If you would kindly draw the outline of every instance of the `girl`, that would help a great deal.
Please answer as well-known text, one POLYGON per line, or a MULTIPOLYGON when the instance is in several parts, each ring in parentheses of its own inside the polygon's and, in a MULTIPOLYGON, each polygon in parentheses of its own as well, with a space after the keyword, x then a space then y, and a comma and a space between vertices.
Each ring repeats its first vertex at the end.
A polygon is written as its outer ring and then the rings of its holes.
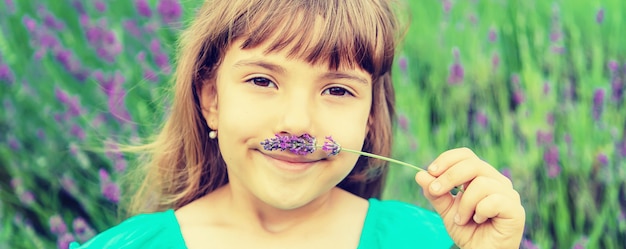
POLYGON ((207 0, 199 11, 194 22, 182 37, 174 90, 174 102, 167 121, 153 143, 143 147, 149 151, 150 159, 145 165, 145 176, 131 204, 131 212, 137 215, 97 236, 80 247, 76 242, 70 248, 447 248, 455 244, 462 248, 519 248, 525 217, 518 193, 513 189, 510 181, 467 149, 455 149, 442 153, 426 171, 415 176, 439 215, 405 203, 379 200, 386 164, 381 161, 346 153, 328 157, 322 150, 304 155, 264 150, 260 142, 276 134, 295 136, 306 134, 318 137, 331 136, 343 146, 386 156, 390 154, 394 96, 390 75, 398 26, 387 0, 235 0, 229 1, 207 0), (460 184, 466 190, 455 197, 448 191, 460 184))

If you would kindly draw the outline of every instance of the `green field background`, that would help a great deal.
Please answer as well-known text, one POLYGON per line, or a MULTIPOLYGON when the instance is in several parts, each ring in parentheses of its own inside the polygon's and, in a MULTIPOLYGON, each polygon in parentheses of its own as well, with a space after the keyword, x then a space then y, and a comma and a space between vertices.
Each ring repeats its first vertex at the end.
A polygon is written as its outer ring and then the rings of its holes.
MULTIPOLYGON (((521 195, 527 218, 522 248, 626 248, 626 242, 626 48, 626 1, 620 0, 545 0, 407 0, 403 11, 412 23, 398 51, 394 71, 398 116, 393 154, 395 158, 424 167, 443 151, 457 147, 468 147, 511 179, 521 195)), ((121 221, 117 211, 120 194, 119 180, 133 165, 133 156, 113 152, 116 143, 136 143, 150 136, 162 120, 168 101, 177 35, 188 22, 201 0, 0 0, 0 163, 0 248, 66 248, 68 241, 83 241, 121 221)), ((416 171, 392 165, 383 198, 401 200, 430 208, 413 179, 416 171)))

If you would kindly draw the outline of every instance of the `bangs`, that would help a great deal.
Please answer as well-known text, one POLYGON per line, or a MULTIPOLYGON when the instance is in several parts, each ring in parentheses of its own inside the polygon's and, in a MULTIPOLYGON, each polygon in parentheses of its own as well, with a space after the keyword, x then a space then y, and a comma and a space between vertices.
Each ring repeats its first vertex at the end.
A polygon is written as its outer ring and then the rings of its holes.
POLYGON ((250 1, 247 5, 230 26, 227 44, 231 45, 236 40, 242 40, 241 49, 254 48, 262 44, 268 44, 266 54, 287 49, 289 56, 304 60, 312 64, 327 63, 330 69, 336 70, 343 67, 348 68, 358 67, 368 72, 374 79, 390 71, 394 54, 395 40, 395 23, 391 17, 391 10, 385 9, 374 1, 365 0, 343 1, 336 0, 326 1, 313 0, 295 1, 272 0, 262 1, 250 1))

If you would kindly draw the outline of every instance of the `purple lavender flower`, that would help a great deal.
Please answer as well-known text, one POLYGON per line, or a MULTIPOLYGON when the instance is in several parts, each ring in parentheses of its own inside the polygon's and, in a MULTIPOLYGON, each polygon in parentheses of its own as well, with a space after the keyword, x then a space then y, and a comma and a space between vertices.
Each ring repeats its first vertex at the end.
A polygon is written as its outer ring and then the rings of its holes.
POLYGON ((69 193, 77 193, 77 189, 75 181, 72 177, 66 174, 62 176, 60 180, 61 185, 64 190, 69 193))
POLYGON ((123 26, 126 31, 136 38, 140 38, 141 36, 141 31, 136 22, 137 21, 132 20, 128 20, 123 22, 123 26))
POLYGON ((72 226, 75 234, 76 234, 78 241, 83 242, 87 241, 89 239, 95 235, 95 231, 89 225, 82 217, 78 217, 72 222, 72 226))
POLYGON ((117 173, 121 173, 125 171, 127 167, 127 162, 126 160, 122 158, 123 159, 117 159, 114 164, 114 168, 117 173))
POLYGON ((470 14, 468 18, 469 22, 473 25, 476 25, 478 22, 478 18, 475 14, 471 13, 473 14, 470 14))
POLYGON ((157 53, 153 55, 155 64, 162 70, 167 73, 169 73, 170 64, 169 61, 168 55, 165 53, 157 53))
POLYGON ((69 233, 65 233, 57 239, 57 245, 59 249, 65 249, 69 248, 69 245, 70 243, 75 241, 75 239, 73 235, 69 233))
POLYGON ((406 132, 407 130, 408 132, 409 121, 406 115, 399 115, 398 118, 398 124, 401 130, 406 132))
POLYGON ((82 109, 78 99, 76 96, 72 97, 70 97, 68 93, 61 89, 57 87, 55 89, 55 97, 56 97, 58 101, 67 106, 68 110, 68 115, 72 116, 72 117, 81 115, 82 109))
POLYGON ((464 69, 460 62, 456 61, 450 66, 449 70, 448 83, 451 84, 458 84, 462 82, 464 78, 464 69))
POLYGON ((492 56, 492 65, 494 69, 494 72, 499 67, 500 63, 500 57, 498 53, 496 51, 492 56))
POLYGON ((518 89, 514 91, 513 94, 512 98, 514 103, 517 105, 518 105, 522 104, 525 100, 525 96, 523 91, 519 89, 518 89))
POLYGON ((540 248, 531 241, 527 239, 523 239, 522 243, 520 248, 523 249, 538 249, 540 248))
POLYGON ((483 128, 487 128, 489 121, 488 123, 488 119, 487 114, 482 111, 480 111, 475 114, 475 121, 483 128))
POLYGON ((135 3, 135 5, 139 14, 147 18, 150 18, 152 14, 152 12, 148 3, 147 0, 136 0, 135 3))
POLYGON ((582 237, 576 242, 572 248, 573 249, 585 249, 588 242, 588 239, 586 237, 582 237))
POLYGON ((452 6, 452 2, 449 0, 442 0, 442 5, 444 13, 448 14, 451 10, 452 6))
POLYGON ((84 6, 80 0, 74 0, 73 2, 72 0, 72 5, 76 10, 78 13, 83 14, 85 13, 85 9, 84 6))
POLYGON ((489 41, 493 43, 494 42, 497 40, 497 33, 495 29, 495 28, 491 27, 489 31, 488 36, 489 41))
POLYGON ((103 1, 99 0, 96 0, 94 3, 94 7, 95 7, 97 11, 101 13, 106 11, 106 5, 103 1))
POLYGON ((15 7, 13 1, 14 0, 5 0, 5 4, 7 8, 11 14, 15 11, 15 7))
POLYGON ((70 133, 75 137, 82 141, 85 139, 86 135, 85 131, 77 124, 73 124, 71 128, 70 129, 70 133))
POLYGON ((308 134, 304 134, 300 136, 294 136, 282 135, 276 134, 274 138, 269 139, 265 139, 261 144, 265 150, 271 151, 276 150, 284 151, 286 150, 292 153, 299 155, 304 155, 309 154, 314 152, 316 148, 315 138, 314 138, 308 134))
POLYGON ((60 21, 51 14, 47 13, 49 14, 45 14, 43 22, 46 27, 50 29, 58 30, 62 30, 65 26, 63 22, 61 21, 60 21))
POLYGON ((106 77, 101 71, 95 71, 92 75, 99 83, 108 98, 108 103, 109 111, 118 121, 122 122, 126 122, 131 120, 130 115, 126 109, 124 104, 126 92, 122 86, 125 80, 124 76, 117 70, 114 75, 106 77))
POLYGON ((596 89, 593 96, 593 117, 596 121, 599 120, 603 110, 604 99, 605 97, 605 93, 603 89, 596 89))
POLYGON ((550 83, 546 81, 545 83, 544 81, 543 89, 543 93, 544 95, 548 95, 550 93, 551 87, 550 83))
POLYGON ((617 143, 616 147, 618 152, 621 157, 626 157, 626 139, 623 139, 621 142, 617 143))
POLYGON ((405 56, 401 56, 398 60, 398 64, 399 68, 402 73, 406 73, 407 71, 408 64, 408 60, 405 56))
POLYGON ((43 129, 39 128, 38 129, 36 133, 37 138, 41 141, 43 141, 46 137, 45 131, 43 129))
POLYGON ((326 140, 323 145, 322 148, 323 151, 329 152, 328 156, 337 155, 341 150, 341 146, 336 142, 334 140, 331 136, 326 136, 326 140))
POLYGON ((16 151, 20 149, 21 147, 20 141, 15 138, 16 137, 10 136, 8 139, 8 144, 10 149, 14 151, 16 151))
POLYGON ((31 33, 32 33, 35 31, 36 27, 37 24, 35 20, 31 18, 27 15, 26 15, 22 17, 22 21, 27 30, 31 33))
POLYGON ((562 36, 561 32, 557 29, 553 29, 553 30, 550 34, 550 41, 554 43, 554 42, 558 42, 561 38, 562 36))
POLYGON ((103 196, 108 200, 114 203, 118 203, 120 198, 120 189, 118 185, 116 183, 112 182, 105 182, 101 187, 101 191, 103 196))
POLYGON ((559 152, 558 147, 554 146, 550 146, 544 153, 544 161, 547 165, 548 175, 550 178, 554 178, 558 176, 561 170, 561 169, 558 162, 559 162, 559 152))
POLYGON ((517 74, 512 74, 511 77, 511 82, 514 87, 519 87, 520 81, 520 76, 517 74))
POLYGON ((6 81, 10 84, 14 82, 14 76, 12 71, 7 64, 0 64, 0 81, 6 81))
POLYGON ((114 203, 118 203, 120 198, 120 190, 118 185, 112 181, 107 171, 103 169, 99 169, 99 173, 101 192, 104 197, 110 201, 114 203))
POLYGON ((144 67, 143 78, 145 79, 152 82, 158 82, 158 77, 156 73, 151 69, 146 67, 145 69, 144 67))
POLYGON ((182 8, 178 0, 159 0, 158 4, 157 5, 157 10, 161 16, 161 17, 165 23, 170 23, 178 21, 181 16, 182 12, 182 8))
POLYGON ((50 231, 54 234, 57 235, 65 234, 67 231, 67 227, 61 216, 58 214, 54 214, 56 215, 51 216, 49 220, 50 231))
POLYGON ((52 34, 48 33, 42 33, 39 38, 39 42, 42 48, 45 49, 49 49, 62 50, 62 48, 60 48, 60 43, 57 37, 52 34))
POLYGON ((610 60, 607 65, 607 66, 611 73, 617 73, 617 72, 619 69, 619 63, 615 60, 610 60))
POLYGON ((123 49, 121 42, 117 38, 115 33, 107 27, 106 19, 101 19, 96 25, 90 24, 88 17, 82 18, 81 16, 81 26, 83 26, 84 33, 87 40, 91 46, 102 59, 110 63, 114 62, 116 57, 120 54, 123 49))
POLYGON ((108 182, 110 181, 110 177, 107 171, 106 170, 101 168, 100 170, 99 168, 98 174, 99 172, 99 177, 101 182, 108 182))
POLYGON ((501 171, 502 175, 503 175, 508 178, 512 180, 512 173, 510 168, 503 168, 501 171))
POLYGON ((622 101, 624 93, 624 82, 618 77, 614 77, 611 81, 611 87, 612 97, 611 97, 614 102, 619 103, 622 101))
POLYGON ((20 202, 25 205, 28 206, 32 205, 35 201, 35 197, 33 193, 30 191, 22 191, 19 195, 20 202))
POLYGON ((603 23, 605 16, 605 10, 606 9, 602 8, 598 10, 596 14, 596 22, 599 24, 603 23))
POLYGON ((459 49, 455 47, 453 49, 454 63, 450 66, 449 70, 448 83, 451 84, 458 84, 462 82, 464 78, 464 70, 463 66, 460 61, 460 54, 459 49))
POLYGON ((607 155, 603 153, 599 153, 596 158, 597 158, 597 160, 602 166, 606 166, 608 163, 608 159, 607 155))

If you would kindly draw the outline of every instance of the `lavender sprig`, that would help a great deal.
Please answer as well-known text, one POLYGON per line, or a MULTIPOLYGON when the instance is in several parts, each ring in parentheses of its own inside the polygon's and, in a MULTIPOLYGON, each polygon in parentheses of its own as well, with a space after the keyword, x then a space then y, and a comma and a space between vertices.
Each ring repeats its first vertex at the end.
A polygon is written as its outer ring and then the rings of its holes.
POLYGON ((284 151, 286 150, 292 153, 299 155, 304 155, 313 153, 316 149, 316 142, 315 138, 307 134, 299 136, 293 136, 282 135, 276 134, 274 138, 269 139, 265 139, 261 144, 265 150, 270 150, 268 151, 277 150, 284 151))
MULTIPOLYGON (((318 146, 316 143, 316 139, 308 134, 304 134, 300 136, 292 136, 276 134, 274 138, 266 139, 260 143, 265 150, 274 151, 272 150, 288 151, 295 154, 304 155, 314 153, 317 148, 320 148, 329 153, 328 156, 333 156, 338 154, 343 151, 378 159, 405 166, 421 171, 426 171, 426 170, 411 164, 387 157, 358 150, 354 150, 341 147, 331 136, 325 136, 326 140, 322 146, 318 146)), ((457 186, 450 192, 455 195, 459 192, 465 192, 462 187, 457 186)))
POLYGON ((276 134, 274 138, 264 140, 261 144, 265 150, 273 151, 272 150, 288 151, 300 155, 304 155, 312 153, 318 148, 320 148, 325 151, 329 152, 328 156, 333 156, 338 154, 342 151, 349 152, 394 163, 402 165, 421 171, 425 171, 425 170, 417 166, 394 159, 358 150, 354 150, 341 147, 331 136, 326 136, 326 140, 322 146, 318 146, 316 143, 316 139, 308 134, 306 134, 299 136, 292 136, 276 134))

